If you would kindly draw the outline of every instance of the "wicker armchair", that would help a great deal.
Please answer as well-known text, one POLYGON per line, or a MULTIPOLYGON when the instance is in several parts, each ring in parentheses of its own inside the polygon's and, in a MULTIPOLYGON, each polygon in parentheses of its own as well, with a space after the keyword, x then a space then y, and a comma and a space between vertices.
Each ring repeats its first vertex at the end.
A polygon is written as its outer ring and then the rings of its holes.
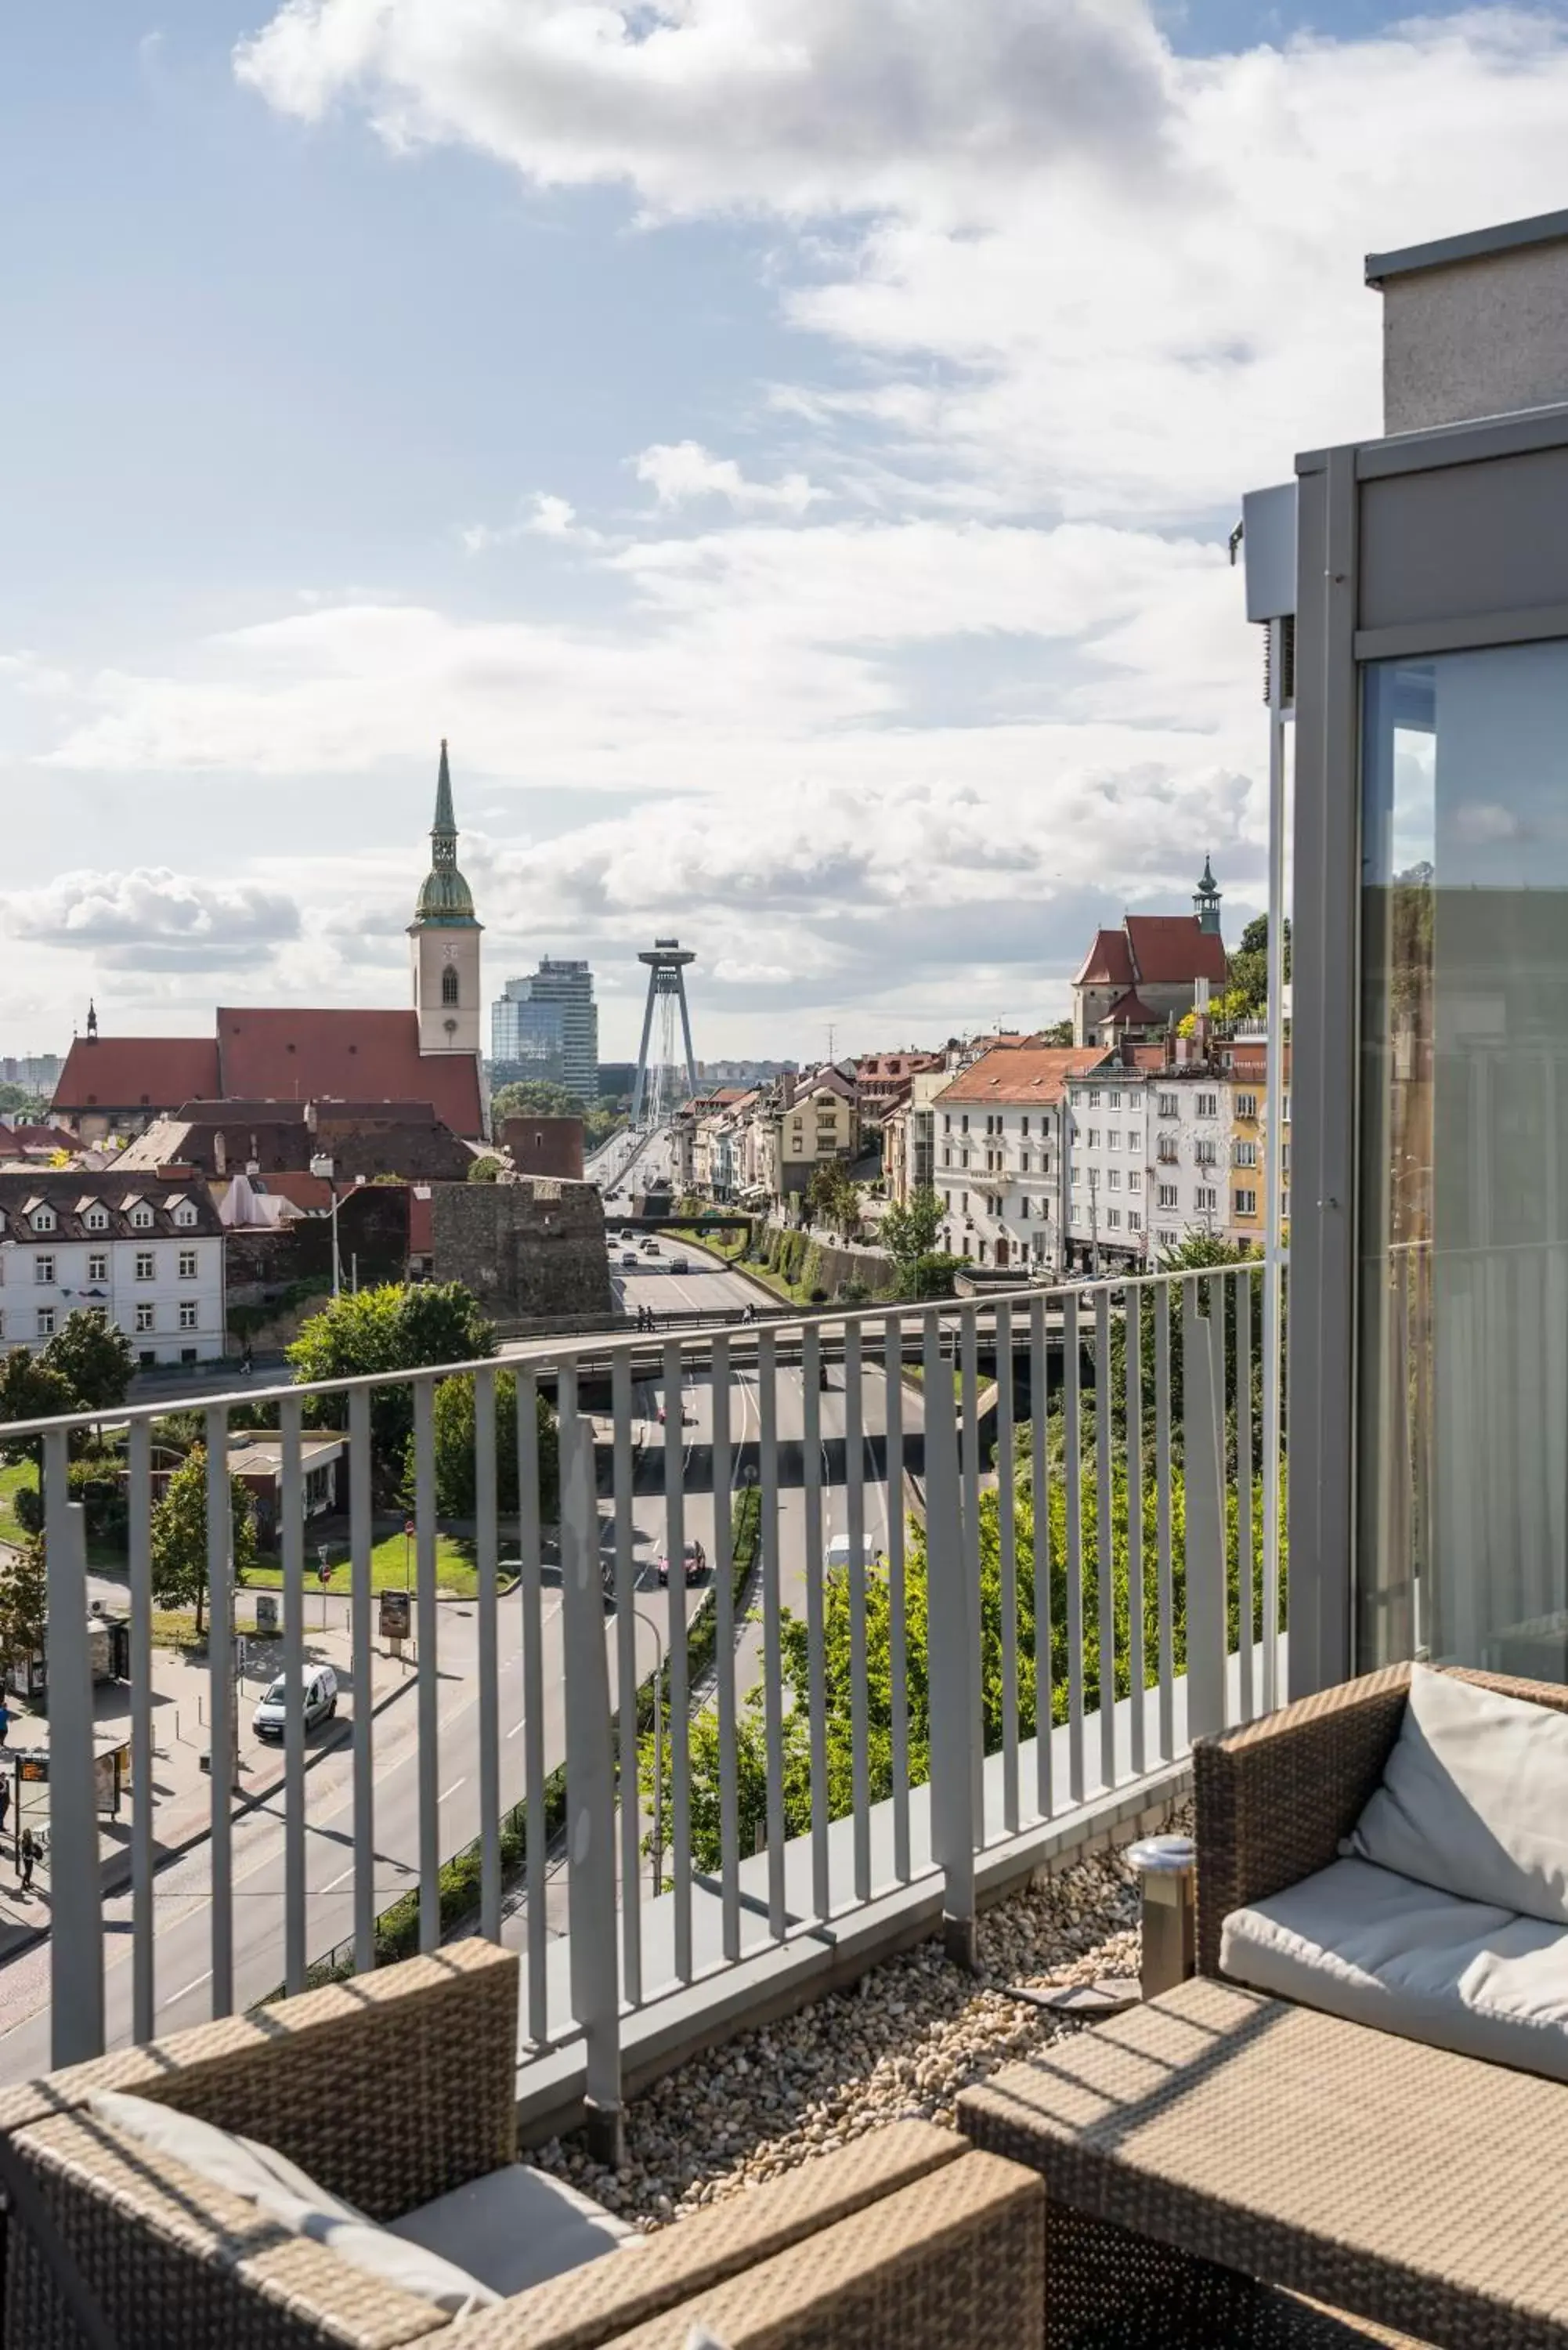
MULTIPOLYGON (((1298 1700, 1257 1721, 1194 1743, 1197 1863, 1197 1965, 1199 1973, 1218 1977, 1224 1918, 1330 1866, 1376 1787, 1399 1731, 1410 1674, 1403 1663, 1298 1700)), ((1522 1700, 1568 1712, 1568 1688, 1465 1670, 1459 1677, 1522 1700)))
MULTIPOLYGON (((288 2234, 254 2207, 127 2139, 84 2108, 99 2089, 127 2090, 267 2142, 377 2221, 391 2219, 514 2159, 518 1968, 514 1955, 473 1943, 57 2074, 0 2095, 0 2132, 113 2343, 179 2350, 390 2349, 444 2333, 450 2321, 429 2303, 352 2268, 324 2244, 288 2234)), ((1004 2350, 1042 2338, 1044 2194, 1034 2176, 925 2125, 905 2123, 748 2194, 707 2209, 626 2253, 612 2253, 462 2322, 463 2350, 678 2350, 699 2317, 736 2350, 886 2345, 888 2350, 1004 2350)), ((14 2212, 5 2239, 4 2350, 77 2350, 81 2341, 33 2230, 14 2212)))

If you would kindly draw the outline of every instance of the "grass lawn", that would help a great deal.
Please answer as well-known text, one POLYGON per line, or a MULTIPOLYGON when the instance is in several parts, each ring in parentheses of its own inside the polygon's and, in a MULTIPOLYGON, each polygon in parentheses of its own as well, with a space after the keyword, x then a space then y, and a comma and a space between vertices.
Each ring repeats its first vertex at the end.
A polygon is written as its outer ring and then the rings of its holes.
MULTIPOLYGON (((472 1544, 445 1534, 437 1534, 437 1575, 439 1587, 462 1596, 473 1596, 477 1591, 477 1573, 472 1544)), ((397 1530, 376 1543, 371 1554, 371 1589, 403 1588, 412 1564, 413 1542, 408 1542, 409 1567, 405 1566, 405 1536, 397 1530)), ((327 1584, 321 1585, 307 1544, 306 1590, 322 1589, 347 1596, 350 1588, 350 1564, 345 1559, 334 1565, 327 1584)), ((283 1581, 281 1565, 270 1556, 246 1573, 246 1588, 279 1588, 283 1581)))
POLYGON ((17 1492, 24 1486, 36 1491, 37 1481, 36 1463, 28 1461, 0 1465, 0 1540, 16 1543, 22 1539, 24 1531, 16 1515, 15 1502, 17 1492))

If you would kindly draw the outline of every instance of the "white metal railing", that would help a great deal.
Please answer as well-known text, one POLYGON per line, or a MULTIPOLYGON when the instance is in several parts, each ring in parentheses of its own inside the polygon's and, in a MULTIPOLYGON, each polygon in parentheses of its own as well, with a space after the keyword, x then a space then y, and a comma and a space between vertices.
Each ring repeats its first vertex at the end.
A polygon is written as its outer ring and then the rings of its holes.
POLYGON ((526 2054, 582 2035, 591 2101, 613 2112, 628 2012, 926 1877, 940 1880, 950 1943, 972 1933, 977 1853, 1174 1762, 1193 1736, 1274 1703, 1282 1600, 1274 1378, 1262 1361, 1265 1267, 1260 1263, 682 1335, 540 1341, 483 1362, 206 1401, 211 1782, 206 1898, 166 1929, 154 1924, 159 1843, 151 1673, 154 1404, 114 1415, 125 1446, 131 1767, 130 1967, 107 1966, 80 1504, 70 1500, 68 1452, 85 1417, 9 1428, 42 1441, 49 1607, 52 1999, 47 2060, 57 2064, 303 1986, 322 1961, 372 1968, 390 1904, 417 1893, 420 1949, 458 1922, 524 1951, 526 2054), (234 1731, 228 1418, 275 1405, 281 1451, 282 1670, 297 1689, 306 1657, 302 1442, 308 1422, 342 1424, 348 1439, 352 1787, 333 1814, 311 1796, 302 1707, 288 1708, 279 1815, 247 1835, 243 1886, 235 1883, 236 1807, 223 1764, 234 1731), (382 1410, 408 1422, 416 1652, 410 1738, 372 1708, 372 1547, 390 1469, 382 1410), (455 1377, 473 1382, 472 1612, 456 1618, 438 1603, 437 1389, 455 1377), (477 1853, 474 1914, 442 1919, 442 1868, 460 1850, 477 1853), (648 1757, 649 1676, 663 1659, 658 1820, 637 1765, 648 1757), (570 1966, 566 2012, 549 1988, 563 1879, 570 1966), (515 1381, 515 1461, 497 1459, 502 1379, 515 1381), (558 1544, 551 1538, 550 1413, 559 1453, 558 1544), (687 1539, 701 1543, 707 1567, 687 1582, 687 1539), (789 1871, 809 1847, 809 1895, 789 1871))

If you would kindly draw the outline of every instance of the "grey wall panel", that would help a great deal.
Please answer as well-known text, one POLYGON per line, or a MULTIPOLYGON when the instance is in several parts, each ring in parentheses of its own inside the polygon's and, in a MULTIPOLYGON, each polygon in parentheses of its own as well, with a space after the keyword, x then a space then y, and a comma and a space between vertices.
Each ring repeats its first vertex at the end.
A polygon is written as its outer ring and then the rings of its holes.
POLYGON ((1568 447, 1558 447, 1480 463, 1460 464, 1364 482, 1361 495, 1359 625, 1366 630, 1474 614, 1516 611, 1568 601, 1568 447))

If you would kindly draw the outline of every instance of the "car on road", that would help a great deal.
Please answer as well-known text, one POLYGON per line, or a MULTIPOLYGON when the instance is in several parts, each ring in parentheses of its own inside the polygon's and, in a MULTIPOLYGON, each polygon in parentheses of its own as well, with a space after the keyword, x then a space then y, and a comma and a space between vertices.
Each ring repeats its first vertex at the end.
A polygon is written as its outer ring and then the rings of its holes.
POLYGON ((685 1274, 690 1270, 688 1259, 683 1255, 677 1255, 670 1260, 670 1271, 675 1274, 685 1274))
MULTIPOLYGON (((689 1539, 684 1544, 683 1558, 685 1579, 689 1584, 701 1578, 707 1569, 705 1551, 700 1542, 689 1539)), ((660 1554, 657 1563, 657 1573, 660 1585, 668 1586, 670 1574, 670 1563, 668 1554, 660 1554)))
POLYGON ((656 1240, 651 1237, 648 1237, 641 1243, 641 1252, 644 1255, 658 1256, 661 1253, 659 1244, 656 1240))
POLYGON ((623 1270, 637 1271, 639 1264, 639 1259, 635 1252, 626 1251, 621 1255, 620 1263, 623 1270))
MULTIPOLYGON (((304 1726, 306 1732, 336 1714, 337 1690, 335 1672, 330 1666, 317 1665, 307 1668, 296 1688, 302 1695, 304 1726)), ((283 1741, 288 1709, 288 1677, 279 1674, 269 1686, 256 1707, 252 1725, 257 1737, 283 1741)))

